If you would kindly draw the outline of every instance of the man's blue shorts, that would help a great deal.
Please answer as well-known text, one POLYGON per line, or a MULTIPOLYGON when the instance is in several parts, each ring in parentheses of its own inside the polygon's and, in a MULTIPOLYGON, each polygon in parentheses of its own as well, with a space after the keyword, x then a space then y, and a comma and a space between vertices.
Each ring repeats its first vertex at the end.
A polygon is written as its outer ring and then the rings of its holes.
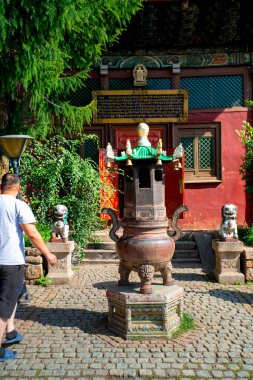
POLYGON ((9 319, 13 313, 14 309, 22 290, 25 269, 25 265, 0 265, 0 318, 9 319))

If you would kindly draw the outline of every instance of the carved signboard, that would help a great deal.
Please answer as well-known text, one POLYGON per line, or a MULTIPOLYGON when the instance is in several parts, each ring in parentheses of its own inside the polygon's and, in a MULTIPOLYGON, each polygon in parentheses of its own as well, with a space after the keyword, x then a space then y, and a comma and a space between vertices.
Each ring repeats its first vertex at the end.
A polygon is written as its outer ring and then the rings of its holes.
POLYGON ((94 122, 101 123, 117 123, 121 122, 125 123, 142 122, 182 122, 187 121, 188 113, 188 90, 125 90, 123 91, 92 91, 93 99, 95 99, 97 104, 97 110, 94 116, 94 122))

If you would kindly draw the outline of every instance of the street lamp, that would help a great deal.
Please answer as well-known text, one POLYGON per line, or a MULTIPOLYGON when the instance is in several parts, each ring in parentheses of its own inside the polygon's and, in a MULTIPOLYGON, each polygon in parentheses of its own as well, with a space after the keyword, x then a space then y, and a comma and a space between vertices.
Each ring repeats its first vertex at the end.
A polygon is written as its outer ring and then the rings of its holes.
POLYGON ((19 175, 19 165, 21 156, 26 148, 29 142, 33 137, 25 135, 7 135, 3 136, 0 136, 0 149, 2 150, 3 154, 7 156, 9 158, 10 162, 13 167, 14 171, 15 174, 19 175))
MULTIPOLYGON (((4 136, 0 136, 0 149, 3 153, 3 154, 7 156, 14 170, 14 173, 19 176, 19 169, 20 159, 29 142, 33 137, 25 135, 6 135, 4 136)), ((29 294, 27 290, 26 283, 24 282, 21 294, 18 302, 30 302, 29 294)), ((19 199, 19 193, 17 197, 19 199)))

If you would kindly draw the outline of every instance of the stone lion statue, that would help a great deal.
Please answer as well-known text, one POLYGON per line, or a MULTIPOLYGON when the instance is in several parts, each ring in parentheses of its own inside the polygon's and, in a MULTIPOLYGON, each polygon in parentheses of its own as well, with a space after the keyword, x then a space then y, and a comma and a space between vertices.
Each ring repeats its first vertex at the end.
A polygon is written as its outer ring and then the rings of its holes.
POLYGON ((63 240, 63 242, 68 242, 69 226, 67 220, 68 214, 68 210, 66 206, 59 204, 54 207, 54 222, 52 223, 51 232, 51 241, 56 241, 63 240))
POLYGON ((222 218, 222 222, 221 224, 219 233, 220 233, 221 240, 224 241, 232 239, 238 239, 237 224, 237 219, 236 221, 237 215, 237 206, 236 206, 232 204, 226 204, 224 205, 223 205, 221 210, 222 218))

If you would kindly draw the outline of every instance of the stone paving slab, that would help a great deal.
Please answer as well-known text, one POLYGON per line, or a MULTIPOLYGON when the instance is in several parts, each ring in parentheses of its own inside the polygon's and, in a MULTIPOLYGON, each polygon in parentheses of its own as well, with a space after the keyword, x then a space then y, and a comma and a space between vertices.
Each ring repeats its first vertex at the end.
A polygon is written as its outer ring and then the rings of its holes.
MULTIPOLYGON (((223 285, 211 281, 201 268, 174 268, 174 277, 177 283, 185 289, 185 310, 191 314, 196 322, 197 328, 176 339, 167 340, 126 341, 110 333, 106 327, 107 307, 106 290, 114 285, 119 277, 117 264, 99 265, 83 265, 76 271, 71 285, 42 287, 32 285, 28 286, 32 302, 28 305, 20 305, 18 309, 16 327, 26 338, 14 348, 18 351, 18 359, 0 363, 0 378, 5 380, 32 379, 58 380, 63 379, 91 379, 95 380, 128 378, 137 379, 173 379, 177 380, 214 379, 253 379, 253 285, 223 285)), ((134 282, 138 282, 138 276, 133 272, 129 279, 134 282)), ((156 275, 154 282, 161 283, 160 275, 156 275)))

